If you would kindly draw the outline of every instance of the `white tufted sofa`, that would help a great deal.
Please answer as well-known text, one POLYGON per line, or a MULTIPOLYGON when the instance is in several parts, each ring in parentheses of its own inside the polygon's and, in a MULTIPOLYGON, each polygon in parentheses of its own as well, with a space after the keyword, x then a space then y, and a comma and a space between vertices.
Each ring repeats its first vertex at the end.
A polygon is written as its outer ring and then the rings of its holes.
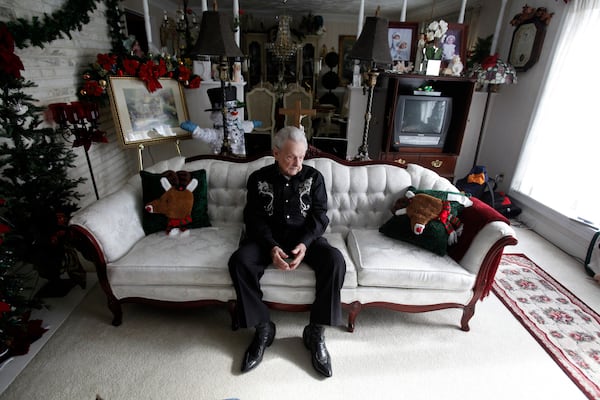
MULTIPOLYGON (((348 163, 320 155, 304 161, 322 172, 327 186, 330 223, 326 235, 328 240, 342 251, 347 263, 347 271, 342 292, 342 301, 348 313, 348 329, 353 331, 358 313, 365 307, 384 307, 407 312, 420 312, 448 308, 463 308, 461 330, 469 330, 468 323, 474 312, 476 302, 486 296, 504 247, 517 243, 513 229, 503 221, 488 222, 477 234, 459 260, 438 256, 409 244, 385 237, 377 229, 391 217, 390 206, 411 185, 418 188, 457 191, 451 183, 430 170, 411 164, 405 167, 383 162, 348 163)), ((151 172, 162 172, 166 170, 206 170, 208 183, 208 210, 211 227, 190 230, 189 237, 171 238, 160 232, 145 236, 141 223, 143 210, 140 176, 135 174, 122 188, 76 213, 69 222, 78 250, 95 263, 100 283, 107 297, 115 326, 122 322, 122 302, 145 302, 181 306, 197 306, 205 304, 226 303, 233 307, 235 296, 227 266, 228 258, 237 247, 243 230, 242 213, 245 202, 247 178, 252 171, 274 162, 270 156, 249 161, 200 156, 187 161, 180 157, 158 163, 147 170, 151 172)), ((314 273, 305 264, 294 271, 283 271, 270 267, 261 280, 265 301, 275 308, 290 310, 304 310, 314 299, 314 273)))

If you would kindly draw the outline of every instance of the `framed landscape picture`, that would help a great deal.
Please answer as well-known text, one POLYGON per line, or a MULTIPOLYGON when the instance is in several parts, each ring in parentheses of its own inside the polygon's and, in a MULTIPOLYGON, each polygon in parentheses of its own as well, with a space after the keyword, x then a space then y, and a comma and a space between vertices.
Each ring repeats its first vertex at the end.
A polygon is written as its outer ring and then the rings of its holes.
POLYGON ((133 77, 109 77, 109 98, 113 117, 116 127, 117 134, 123 147, 137 147, 141 144, 154 144, 182 139, 191 137, 191 133, 180 128, 180 124, 189 119, 184 95, 182 87, 177 80, 166 78, 158 79, 162 87, 153 92, 149 92, 143 81, 133 77))

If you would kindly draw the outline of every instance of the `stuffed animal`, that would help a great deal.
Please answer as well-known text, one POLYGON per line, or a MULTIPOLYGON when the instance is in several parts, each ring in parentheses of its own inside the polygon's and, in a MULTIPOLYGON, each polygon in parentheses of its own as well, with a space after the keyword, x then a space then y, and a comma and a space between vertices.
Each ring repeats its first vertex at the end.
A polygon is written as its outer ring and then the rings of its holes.
POLYGON ((392 208, 392 212, 396 215, 408 215, 412 228, 412 232, 416 235, 422 235, 428 223, 435 220, 442 222, 448 234, 448 246, 456 243, 463 229, 462 224, 457 216, 453 215, 451 212, 450 202, 422 193, 416 194, 409 190, 403 198, 398 199, 392 208))
POLYGON ((194 202, 194 196, 193 192, 196 188, 198 184, 198 180, 191 177, 190 173, 186 171, 167 171, 160 180, 162 186, 165 191, 159 198, 145 205, 145 210, 150 213, 164 214, 168 219, 166 232, 170 237, 189 234, 186 227, 192 220, 191 214, 194 202))

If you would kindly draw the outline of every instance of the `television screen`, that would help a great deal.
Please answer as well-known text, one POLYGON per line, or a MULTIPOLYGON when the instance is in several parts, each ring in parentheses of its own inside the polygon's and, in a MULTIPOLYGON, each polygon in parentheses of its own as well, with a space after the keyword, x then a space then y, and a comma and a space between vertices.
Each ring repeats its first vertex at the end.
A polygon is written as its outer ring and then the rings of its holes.
POLYGON ((397 103, 394 122, 394 141, 393 145, 395 148, 404 147, 422 147, 443 148, 451 118, 452 110, 452 98, 448 97, 418 96, 403 95, 399 95, 397 103))

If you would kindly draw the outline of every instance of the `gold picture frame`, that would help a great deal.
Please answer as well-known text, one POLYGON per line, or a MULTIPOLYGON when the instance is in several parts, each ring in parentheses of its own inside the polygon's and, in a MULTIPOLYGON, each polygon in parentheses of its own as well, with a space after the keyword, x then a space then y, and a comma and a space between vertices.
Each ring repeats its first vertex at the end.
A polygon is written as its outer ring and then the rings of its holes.
POLYGON ((190 138, 192 133, 180 128, 180 124, 189 119, 187 107, 182 85, 178 81, 168 78, 158 79, 162 87, 150 93, 143 81, 134 77, 109 77, 109 99, 114 122, 121 145, 125 148, 137 147, 141 145, 156 144, 190 138))

